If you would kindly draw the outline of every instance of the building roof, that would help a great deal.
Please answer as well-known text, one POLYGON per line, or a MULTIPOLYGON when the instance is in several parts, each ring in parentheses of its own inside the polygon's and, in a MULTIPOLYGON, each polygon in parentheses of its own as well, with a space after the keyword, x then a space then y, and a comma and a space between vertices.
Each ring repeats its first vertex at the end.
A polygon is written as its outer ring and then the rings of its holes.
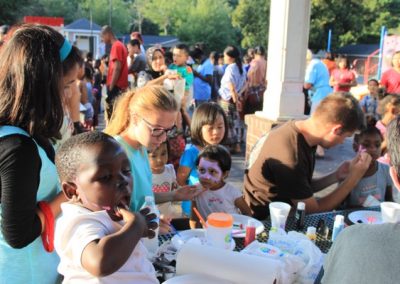
POLYGON ((88 19, 84 18, 81 18, 69 24, 64 27, 64 30, 86 30, 91 31, 89 30, 96 31, 101 31, 101 26, 93 22, 91 23, 88 19))
MULTIPOLYGON (((144 47, 146 48, 156 45, 154 44, 159 44, 163 46, 164 47, 172 47, 181 42, 179 40, 177 37, 169 35, 165 36, 161 35, 142 35, 142 36, 144 43, 144 47)), ((128 43, 130 39, 130 35, 124 35, 120 37, 118 37, 122 39, 124 43, 128 43)))
POLYGON ((351 45, 347 45, 340 48, 335 51, 334 53, 341 54, 349 56, 355 56, 366 57, 378 49, 379 49, 379 44, 355 44, 351 45))

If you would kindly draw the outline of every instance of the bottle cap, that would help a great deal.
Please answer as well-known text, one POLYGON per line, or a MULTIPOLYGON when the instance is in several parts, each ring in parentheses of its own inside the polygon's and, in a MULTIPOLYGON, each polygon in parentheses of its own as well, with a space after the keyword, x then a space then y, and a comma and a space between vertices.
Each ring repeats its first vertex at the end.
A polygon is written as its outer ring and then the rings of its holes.
POLYGON ((251 219, 247 221, 247 227, 257 227, 257 222, 255 220, 251 220, 251 219))
POLYGON ((336 215, 335 218, 335 223, 343 224, 344 222, 344 216, 342 215, 336 215))
POLYGON ((300 210, 305 210, 305 203, 303 202, 298 202, 297 205, 297 209, 300 210))
POLYGON ((312 235, 316 234, 316 228, 312 226, 311 226, 307 228, 307 233, 305 234, 309 234, 312 235))

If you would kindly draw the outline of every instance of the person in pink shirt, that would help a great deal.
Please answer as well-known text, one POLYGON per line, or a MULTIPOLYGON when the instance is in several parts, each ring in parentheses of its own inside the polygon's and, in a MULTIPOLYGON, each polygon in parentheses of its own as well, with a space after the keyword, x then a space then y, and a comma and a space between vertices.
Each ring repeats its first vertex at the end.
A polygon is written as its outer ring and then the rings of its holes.
POLYGON ((386 152, 387 145, 386 132, 387 125, 394 119, 395 119, 400 112, 400 98, 398 95, 390 94, 382 99, 379 103, 378 108, 378 112, 381 116, 381 119, 376 123, 375 127, 378 128, 384 140, 381 145, 382 156, 379 161, 384 163, 388 163, 386 152))
POLYGON ((380 85, 386 89, 386 93, 393 94, 400 94, 400 51, 398 51, 393 54, 392 61, 392 68, 391 68, 383 73, 381 79, 380 85))
POLYGON ((331 74, 330 81, 330 85, 334 87, 334 92, 349 92, 351 88, 352 87, 357 85, 357 84, 354 72, 348 69, 349 64, 348 63, 348 59, 345 57, 339 57, 337 60, 337 64, 338 68, 334 69, 331 74))

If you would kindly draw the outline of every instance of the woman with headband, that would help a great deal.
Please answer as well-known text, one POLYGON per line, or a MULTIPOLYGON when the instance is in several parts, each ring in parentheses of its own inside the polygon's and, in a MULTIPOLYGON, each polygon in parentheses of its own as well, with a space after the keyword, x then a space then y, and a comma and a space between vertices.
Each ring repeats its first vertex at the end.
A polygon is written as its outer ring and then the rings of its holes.
POLYGON ((76 79, 80 57, 78 49, 74 47, 56 31, 49 27, 41 25, 22 25, 2 47, 0 54, 0 214, 0 283, 55 283, 59 280, 57 272, 58 257, 53 250, 54 220, 60 211, 60 203, 65 200, 58 188, 58 178, 54 162, 54 150, 51 142, 60 138, 60 130, 63 120, 63 96, 76 79))

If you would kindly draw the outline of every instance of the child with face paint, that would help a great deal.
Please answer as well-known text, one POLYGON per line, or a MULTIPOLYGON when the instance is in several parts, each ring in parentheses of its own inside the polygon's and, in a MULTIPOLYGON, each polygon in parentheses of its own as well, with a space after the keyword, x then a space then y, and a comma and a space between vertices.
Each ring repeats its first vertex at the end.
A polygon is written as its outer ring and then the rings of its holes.
POLYGON ((129 211, 129 205, 132 192, 132 180, 130 164, 126 154, 118 142, 108 135, 100 132, 88 132, 71 137, 61 146, 56 155, 56 166, 59 173, 63 191, 69 201, 61 205, 62 215, 57 221, 55 235, 55 247, 60 259, 58 270, 64 277, 63 283, 74 283, 87 281, 93 283, 158 283, 153 266, 147 259, 147 251, 140 239, 144 237, 154 237, 157 223, 150 221, 156 218, 156 214, 150 214, 148 207, 136 213, 129 211))
MULTIPOLYGON (((250 216, 252 215, 251 210, 245 202, 241 191, 232 185, 224 181, 228 177, 231 166, 231 157, 227 149, 220 145, 211 145, 206 147, 199 155, 196 163, 201 186, 206 190, 196 197, 192 204, 192 208, 196 207, 204 219, 207 219, 208 215, 214 212, 237 213, 250 216)), ((192 229, 200 226, 196 214, 192 214, 190 225, 192 229)))
MULTIPOLYGON (((227 135, 226 127, 227 123, 226 117, 224 111, 217 103, 211 102, 206 102, 197 107, 193 115, 191 125, 191 144, 187 144, 184 152, 181 157, 179 167, 177 173, 177 183, 182 186, 187 184, 191 185, 195 185, 199 183, 196 160, 201 150, 208 145, 217 145, 224 141, 227 135)), ((189 216, 191 215, 191 208, 190 201, 182 201, 182 210, 184 215, 189 216)))
POLYGON ((377 161, 381 154, 381 144, 383 140, 380 130, 373 126, 369 126, 358 134, 356 139, 353 143, 353 149, 360 154, 364 152, 368 153, 372 158, 370 165, 363 177, 354 188, 349 195, 345 202, 346 207, 352 207, 371 206, 369 203, 372 198, 376 199, 376 202, 393 201, 393 184, 389 174, 389 166, 377 161))

